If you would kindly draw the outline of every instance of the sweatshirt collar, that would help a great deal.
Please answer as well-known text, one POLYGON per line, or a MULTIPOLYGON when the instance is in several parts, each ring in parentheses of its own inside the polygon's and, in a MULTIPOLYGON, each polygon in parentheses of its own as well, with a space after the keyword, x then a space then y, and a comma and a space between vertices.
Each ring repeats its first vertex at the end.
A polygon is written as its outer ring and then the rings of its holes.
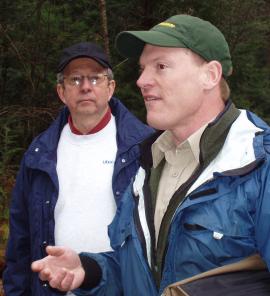
MULTIPOLYGON (((109 107, 106 113, 96 126, 86 133, 87 135, 96 133, 103 129, 109 122, 111 118, 111 110, 109 107)), ((77 135, 84 135, 74 126, 73 121, 71 115, 69 115, 68 120, 69 125, 72 132, 73 133, 77 135)))

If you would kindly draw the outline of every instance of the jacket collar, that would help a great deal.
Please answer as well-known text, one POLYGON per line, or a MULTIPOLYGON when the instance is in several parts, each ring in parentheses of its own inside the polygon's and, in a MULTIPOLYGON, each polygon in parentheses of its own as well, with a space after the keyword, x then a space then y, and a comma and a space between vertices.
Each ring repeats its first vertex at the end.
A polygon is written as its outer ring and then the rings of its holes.
MULTIPOLYGON (((240 112, 234 105, 230 100, 226 105, 224 110, 218 115, 214 121, 210 122, 204 131, 201 137, 200 144, 200 164, 204 166, 212 160, 217 154, 222 147, 224 143, 226 137, 232 124, 236 119, 239 116, 240 112)), ((159 131, 143 142, 141 146, 142 153, 141 164, 143 168, 151 168, 153 164, 151 146, 156 140, 164 131, 159 131)))
POLYGON ((200 164, 206 167, 216 156, 222 148, 224 144, 226 138, 233 123, 239 116, 240 112, 230 100, 226 105, 224 111, 219 114, 216 119, 209 123, 202 135, 200 141, 200 164))
POLYGON ((222 175, 233 176, 246 174, 258 166, 265 157, 265 152, 263 148, 263 136, 261 134, 263 130, 250 121, 245 110, 242 110, 237 119, 232 123, 223 145, 216 157, 212 160, 199 177, 189 190, 190 192, 216 175, 222 175))

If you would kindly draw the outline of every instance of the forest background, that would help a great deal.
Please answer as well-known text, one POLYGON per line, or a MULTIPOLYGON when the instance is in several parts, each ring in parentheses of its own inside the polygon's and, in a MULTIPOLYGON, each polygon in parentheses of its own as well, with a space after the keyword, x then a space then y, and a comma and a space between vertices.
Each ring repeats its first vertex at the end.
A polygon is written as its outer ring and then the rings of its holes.
POLYGON ((62 106, 55 92, 56 76, 55 70, 61 50, 74 43, 82 41, 93 41, 103 46, 111 58, 117 83, 116 96, 120 98, 126 106, 140 118, 145 120, 145 113, 143 101, 135 83, 138 76, 137 62, 123 59, 114 48, 114 41, 118 32, 125 30, 147 29, 175 14, 185 13, 200 17, 213 23, 223 32, 230 46, 234 69, 229 82, 232 92, 232 99, 238 108, 247 108, 261 116, 264 120, 270 123, 270 0, 137 0, 100 0, 92 1, 82 0, 78 1, 64 0, 1 0, 0 9, 0 163, 0 276, 4 264, 3 255, 8 233, 8 209, 11 192, 22 155, 33 138, 48 127, 62 106))

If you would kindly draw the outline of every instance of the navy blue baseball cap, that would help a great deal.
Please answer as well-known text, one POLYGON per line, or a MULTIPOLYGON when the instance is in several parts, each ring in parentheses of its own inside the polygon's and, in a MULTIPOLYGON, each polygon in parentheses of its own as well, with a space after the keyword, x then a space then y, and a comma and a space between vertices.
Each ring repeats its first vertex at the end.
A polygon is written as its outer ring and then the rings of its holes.
POLYGON ((59 65, 58 63, 57 71, 58 73, 62 71, 71 61, 77 58, 85 57, 93 59, 105 68, 109 68, 112 69, 107 55, 101 47, 94 43, 88 42, 81 42, 64 49, 60 58, 59 65))

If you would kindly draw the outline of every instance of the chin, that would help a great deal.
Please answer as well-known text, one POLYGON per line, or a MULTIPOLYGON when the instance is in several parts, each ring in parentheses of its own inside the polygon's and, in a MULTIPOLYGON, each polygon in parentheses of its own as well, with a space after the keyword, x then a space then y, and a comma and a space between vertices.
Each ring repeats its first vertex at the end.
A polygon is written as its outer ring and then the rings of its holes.
POLYGON ((147 116, 147 121, 148 125, 158 130, 165 130, 166 128, 164 122, 160 116, 159 118, 155 117, 147 116))

